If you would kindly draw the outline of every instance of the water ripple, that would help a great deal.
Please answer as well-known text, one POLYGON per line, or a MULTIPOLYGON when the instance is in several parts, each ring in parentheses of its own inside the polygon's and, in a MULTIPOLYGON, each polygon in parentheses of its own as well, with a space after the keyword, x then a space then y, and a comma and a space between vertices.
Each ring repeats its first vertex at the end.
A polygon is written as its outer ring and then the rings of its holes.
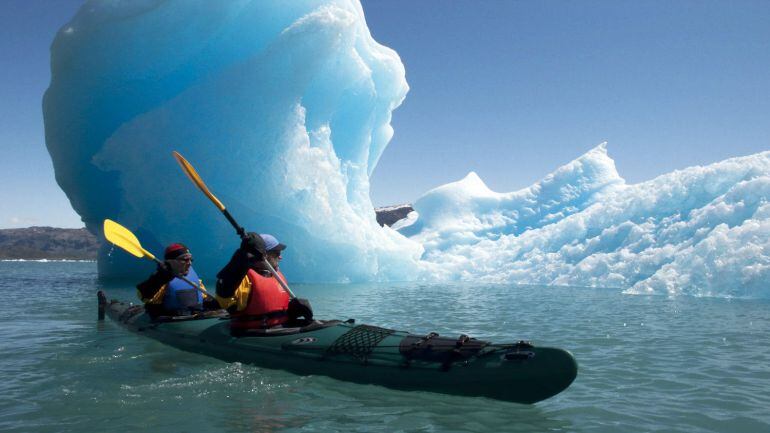
MULTIPOLYGON (((770 302, 624 295, 609 289, 488 285, 294 285, 294 292, 311 299, 318 317, 342 318, 421 333, 435 331, 447 336, 463 334, 494 341, 534 340, 535 344, 568 348, 580 363, 579 377, 563 394, 530 407, 492 400, 390 390, 376 386, 351 384, 317 376, 305 377, 186 353, 128 332, 110 322, 96 323, 95 263, 0 263, 0 290, 25 296, 8 296, 0 308, 0 368, 5 374, 0 386, 0 430, 7 432, 78 432, 122 430, 130 431, 435 432, 541 431, 568 432, 770 432, 770 355, 766 335, 770 325, 770 302)), ((112 297, 134 300, 135 290, 128 285, 108 288, 112 297)))

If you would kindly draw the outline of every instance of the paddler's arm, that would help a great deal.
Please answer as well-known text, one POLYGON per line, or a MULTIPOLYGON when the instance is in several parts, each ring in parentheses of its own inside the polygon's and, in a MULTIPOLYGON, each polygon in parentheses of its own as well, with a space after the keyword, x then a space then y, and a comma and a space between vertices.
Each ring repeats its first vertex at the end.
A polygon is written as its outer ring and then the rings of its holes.
POLYGON ((152 302, 160 293, 165 287, 174 277, 173 273, 164 266, 159 265, 156 271, 150 275, 148 279, 136 285, 140 299, 144 302, 152 302))
POLYGON ((232 312, 244 310, 246 308, 252 286, 250 281, 248 278, 244 277, 234 292, 233 296, 227 297, 223 297, 219 295, 216 295, 216 300, 221 308, 227 309, 232 312))
POLYGON ((217 296, 223 298, 230 298, 234 296, 236 290, 246 276, 249 266, 248 257, 248 253, 242 249, 237 249, 230 260, 217 275, 216 292, 217 296))
POLYGON ((228 263, 224 267, 217 275, 217 279, 216 292, 219 297, 228 298, 234 295, 244 279, 250 266, 250 262, 259 262, 263 260, 266 253, 264 240, 257 233, 249 232, 243 238, 240 246, 235 252, 228 263))

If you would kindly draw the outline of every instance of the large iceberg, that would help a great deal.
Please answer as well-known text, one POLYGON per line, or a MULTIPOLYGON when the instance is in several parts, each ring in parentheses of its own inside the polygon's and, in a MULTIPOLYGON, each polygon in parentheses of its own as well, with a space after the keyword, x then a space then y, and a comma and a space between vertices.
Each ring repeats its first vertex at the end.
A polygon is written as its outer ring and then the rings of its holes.
POLYGON ((703 296, 770 297, 770 152, 732 159, 704 167, 694 167, 674 172, 640 184, 629 185, 620 177, 607 153, 605 144, 601 144, 581 157, 560 168, 529 188, 510 193, 493 193, 474 172, 460 181, 439 187, 427 193, 414 204, 415 213, 399 223, 401 232, 424 246, 423 271, 431 278, 531 284, 616 287, 631 293, 689 294, 703 296))
MULTIPOLYGON (((398 278, 413 271, 422 250, 417 243, 377 225, 369 193, 369 177, 393 133, 390 123, 392 110, 401 103, 407 91, 404 67, 396 53, 372 40, 358 0, 267 0, 215 2, 203 0, 92 1, 87 1, 72 20, 60 30, 52 46, 52 80, 43 100, 47 142, 57 179, 89 230, 98 234, 105 218, 114 219, 134 231, 148 250, 159 252, 166 243, 183 240, 196 255, 196 268, 205 276, 213 276, 239 242, 229 224, 183 175, 170 153, 175 149, 188 158, 242 226, 252 231, 273 233, 291 248, 283 265, 295 281, 348 281, 398 278)), ((147 265, 105 246, 98 256, 101 276, 137 276, 147 271, 147 265)))
MULTIPOLYGON (((392 135, 391 114, 408 93, 404 68, 396 53, 372 40, 358 0, 250 0, 219 2, 204 0, 87 1, 74 18, 60 30, 52 46, 52 81, 44 99, 46 139, 59 183, 91 232, 99 233, 103 219, 112 218, 133 230, 148 250, 160 252, 164 244, 182 240, 194 250, 198 272, 210 280, 240 241, 217 209, 184 177, 170 153, 175 149, 188 158, 238 221, 249 230, 272 233, 290 246, 283 266, 292 281, 462 281, 616 287, 628 292, 751 297, 770 297, 770 152, 677 171, 640 184, 628 185, 618 173, 604 143, 522 191, 501 194, 490 190, 476 174, 429 191, 414 204, 415 211, 392 228, 378 226, 369 196, 369 178, 392 135)), ((150 265, 104 245, 98 258, 101 276, 145 276, 150 265)))

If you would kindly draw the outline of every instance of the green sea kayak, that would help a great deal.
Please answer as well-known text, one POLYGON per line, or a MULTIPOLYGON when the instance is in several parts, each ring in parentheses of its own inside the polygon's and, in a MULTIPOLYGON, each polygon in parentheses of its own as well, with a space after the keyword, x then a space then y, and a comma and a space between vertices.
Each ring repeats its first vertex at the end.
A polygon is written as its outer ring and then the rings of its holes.
POLYGON ((551 397, 566 389, 577 376, 577 363, 569 352, 558 348, 538 347, 523 341, 511 344, 494 344, 465 336, 446 338, 433 333, 420 335, 347 321, 313 321, 301 327, 250 331, 247 335, 232 336, 227 315, 224 311, 203 313, 197 316, 166 317, 151 319, 140 306, 108 299, 101 290, 98 294, 100 318, 105 314, 128 329, 182 350, 201 354, 232 362, 240 362, 267 368, 286 370, 301 375, 325 375, 336 379, 366 384, 374 384, 401 390, 416 390, 467 396, 479 396, 520 403, 534 403, 551 397))

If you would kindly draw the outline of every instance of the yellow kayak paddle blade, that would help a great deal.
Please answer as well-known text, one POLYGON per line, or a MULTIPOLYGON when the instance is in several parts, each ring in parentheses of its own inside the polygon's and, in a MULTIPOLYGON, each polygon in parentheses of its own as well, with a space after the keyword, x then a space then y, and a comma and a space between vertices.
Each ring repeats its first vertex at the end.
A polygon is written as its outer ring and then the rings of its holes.
POLYGON ((126 228, 116 222, 105 218, 103 228, 105 238, 110 242, 136 257, 143 258, 155 259, 154 255, 149 252, 142 247, 139 241, 133 233, 126 228))
POLYGON ((180 165, 187 176, 219 209, 221 211, 225 211, 225 206, 209 190, 194 168, 182 155, 175 151, 172 152, 174 157, 180 165))

